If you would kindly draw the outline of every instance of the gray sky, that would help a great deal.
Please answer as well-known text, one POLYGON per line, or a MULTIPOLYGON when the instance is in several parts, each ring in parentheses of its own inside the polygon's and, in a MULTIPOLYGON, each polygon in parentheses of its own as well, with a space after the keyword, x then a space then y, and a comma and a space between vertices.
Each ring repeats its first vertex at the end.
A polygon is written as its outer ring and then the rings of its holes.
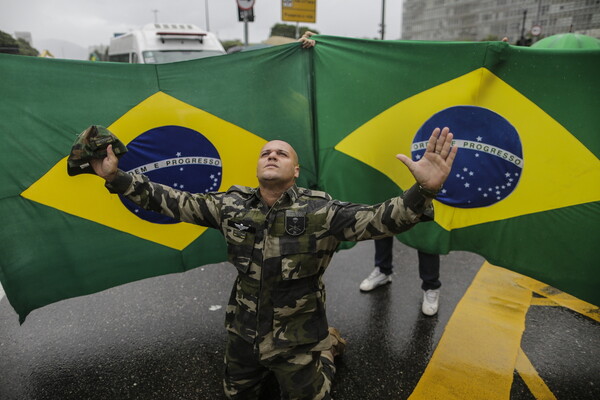
MULTIPOLYGON (((152 10, 157 10, 158 22, 192 23, 206 29, 205 1, 208 1, 209 28, 222 40, 243 39, 244 33, 243 22, 238 22, 236 0, 28 0, 0 0, 0 30, 14 35, 14 31, 26 31, 31 33, 34 47, 43 50, 39 45, 50 39, 68 41, 86 48, 91 45, 108 44, 110 38, 114 32, 125 32, 154 21, 155 14, 152 10)), ((302 24, 330 35, 366 38, 379 38, 382 9, 382 0, 317 0, 317 20, 315 24, 302 24)), ((256 21, 249 24, 249 43, 258 43, 268 38, 271 27, 276 23, 281 23, 281 0, 256 0, 254 9, 256 21)), ((386 39, 400 39, 401 25, 402 0, 386 0, 386 39)))

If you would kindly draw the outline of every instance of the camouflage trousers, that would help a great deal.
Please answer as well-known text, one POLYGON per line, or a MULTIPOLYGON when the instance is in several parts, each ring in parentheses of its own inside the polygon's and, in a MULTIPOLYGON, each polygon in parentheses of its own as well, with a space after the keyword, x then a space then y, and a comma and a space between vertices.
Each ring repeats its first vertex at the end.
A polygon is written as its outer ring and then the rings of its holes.
POLYGON ((330 390, 335 370, 335 365, 330 359, 322 355, 320 351, 307 351, 295 349, 266 360, 260 360, 258 354, 253 345, 233 334, 229 334, 225 355, 224 391, 228 399, 237 400, 256 400, 260 398, 262 386, 266 379, 273 374, 279 384, 282 400, 331 400, 330 390))

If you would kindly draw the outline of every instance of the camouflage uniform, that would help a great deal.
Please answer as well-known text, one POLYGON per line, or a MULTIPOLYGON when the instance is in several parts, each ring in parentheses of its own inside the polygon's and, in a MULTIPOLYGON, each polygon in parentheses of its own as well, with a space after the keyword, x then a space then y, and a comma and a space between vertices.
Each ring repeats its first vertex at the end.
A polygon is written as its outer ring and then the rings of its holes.
POLYGON ((226 311, 226 328, 229 332, 226 360, 225 391, 229 398, 254 398, 249 393, 257 393, 262 379, 268 370, 275 373, 285 398, 300 399, 329 399, 329 390, 335 367, 319 353, 331 347, 325 310, 325 292, 322 276, 341 241, 358 241, 393 235, 408 229, 421 220, 431 219, 433 212, 430 200, 422 195, 416 185, 401 196, 373 206, 336 201, 323 192, 291 186, 270 209, 262 200, 258 189, 238 186, 231 187, 227 192, 192 194, 151 182, 143 175, 128 174, 119 171, 116 179, 106 185, 111 192, 120 193, 147 209, 156 211, 182 221, 219 229, 227 240, 228 260, 239 270, 226 311))

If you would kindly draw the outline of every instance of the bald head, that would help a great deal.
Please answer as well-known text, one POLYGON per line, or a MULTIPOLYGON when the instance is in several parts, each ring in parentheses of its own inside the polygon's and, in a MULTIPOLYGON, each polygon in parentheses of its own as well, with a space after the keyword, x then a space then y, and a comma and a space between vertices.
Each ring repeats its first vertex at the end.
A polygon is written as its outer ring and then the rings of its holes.
POLYGON ((295 180, 299 175, 298 157, 296 152, 290 144, 284 141, 278 140, 273 140, 264 145, 260 153, 257 165, 257 177, 261 186, 269 186, 276 185, 286 189, 294 184, 295 180))
POLYGON ((261 151, 261 155, 265 150, 274 149, 279 149, 288 152, 292 157, 296 166, 299 164, 297 154, 293 147, 288 143, 284 141, 280 140, 273 140, 264 145, 261 151))

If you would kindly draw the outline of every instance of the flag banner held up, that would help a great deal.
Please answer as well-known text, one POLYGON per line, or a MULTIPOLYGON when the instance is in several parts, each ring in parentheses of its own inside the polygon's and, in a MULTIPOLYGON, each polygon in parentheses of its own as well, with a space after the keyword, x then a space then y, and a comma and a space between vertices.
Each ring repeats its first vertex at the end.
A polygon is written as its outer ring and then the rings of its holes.
POLYGON ((597 269, 593 250, 600 233, 600 150, 598 101, 600 51, 537 51, 494 42, 450 43, 364 40, 317 36, 317 47, 306 51, 296 43, 250 52, 164 65, 138 65, 56 60, 0 55, 1 90, 0 127, 3 143, 0 161, 0 213, 3 223, 0 268, 0 279, 9 301, 23 320, 31 311, 60 300, 88 294, 144 278, 181 271, 225 260, 225 244, 219 232, 175 221, 141 210, 106 191, 100 178, 86 174, 68 177, 65 162, 76 135, 92 124, 106 126, 129 147, 121 167, 174 187, 197 192, 224 190, 234 184, 256 186, 255 165, 260 147, 268 140, 281 139, 293 145, 299 154, 301 169, 299 185, 324 190, 341 200, 373 203, 401 193, 413 183, 407 169, 394 157, 398 152, 421 158, 425 139, 434 126, 449 125, 459 150, 451 176, 435 203, 436 219, 399 236, 403 242, 429 252, 444 254, 455 249, 477 252, 493 263, 535 278, 594 304, 599 304, 597 269))

